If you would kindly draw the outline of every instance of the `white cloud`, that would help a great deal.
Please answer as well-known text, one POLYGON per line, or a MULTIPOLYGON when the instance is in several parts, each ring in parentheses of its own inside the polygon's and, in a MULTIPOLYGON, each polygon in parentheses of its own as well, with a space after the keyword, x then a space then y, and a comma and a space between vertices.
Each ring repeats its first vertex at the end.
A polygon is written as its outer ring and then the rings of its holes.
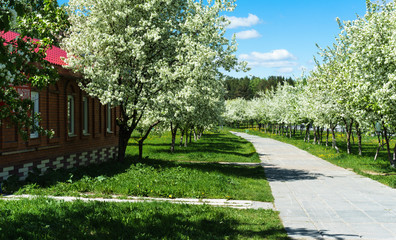
POLYGON ((285 68, 282 70, 291 70, 289 69, 298 65, 298 63, 294 60, 298 59, 292 54, 286 50, 284 49, 277 49, 279 50, 274 50, 270 52, 264 53, 257 52, 253 52, 249 54, 241 54, 239 57, 240 60, 247 61, 249 66, 256 67, 254 66, 259 66, 269 68, 285 68))
POLYGON ((281 68, 290 67, 294 67, 298 65, 296 62, 290 61, 262 61, 264 62, 256 61, 246 61, 248 62, 248 66, 255 67, 259 66, 267 68, 281 68))
POLYGON ((271 52, 263 53, 257 52, 253 52, 250 54, 241 54, 240 57, 241 59, 246 60, 251 60, 268 61, 272 61, 291 60, 296 60, 296 57, 285 49, 276 49, 278 50, 274 50, 271 52))
POLYGON ((284 68, 280 68, 276 71, 279 73, 292 73, 294 70, 294 68, 290 67, 286 67, 284 68))
POLYGON ((260 33, 253 29, 245 31, 243 31, 236 33, 236 38, 239 39, 250 39, 257 38, 261 37, 260 33))
POLYGON ((232 16, 231 17, 227 17, 228 20, 231 21, 230 25, 227 26, 228 29, 232 29, 240 27, 249 27, 258 24, 260 20, 256 15, 250 14, 249 14, 247 18, 240 18, 232 16))

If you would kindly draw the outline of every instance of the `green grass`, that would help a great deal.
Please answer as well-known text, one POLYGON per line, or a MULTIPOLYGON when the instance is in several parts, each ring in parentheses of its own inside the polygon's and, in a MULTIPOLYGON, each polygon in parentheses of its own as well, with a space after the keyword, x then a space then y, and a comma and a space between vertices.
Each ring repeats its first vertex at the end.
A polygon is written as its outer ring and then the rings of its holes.
MULTIPOLYGON (((224 131, 217 133, 208 133, 204 135, 202 139, 196 142, 189 143, 188 147, 180 146, 180 137, 176 138, 175 154, 169 154, 170 150, 171 136, 169 132, 161 136, 156 135, 152 135, 145 141, 143 155, 153 159, 159 159, 167 161, 191 161, 214 162, 254 162, 258 163, 261 161, 252 144, 228 132, 224 131)), ((127 148, 127 154, 134 156, 138 156, 138 151, 135 142, 132 138, 129 145, 133 147, 127 148)))
POLYGON ((111 203, 91 202, 85 203, 80 201, 72 202, 57 201, 44 198, 31 200, 9 201, 0 201, 0 239, 38 239, 42 240, 53 239, 81 240, 90 239, 94 240, 107 239, 273 239, 280 240, 288 238, 276 212, 269 210, 240 210, 203 205, 198 206, 164 203, 111 203))
POLYGON ((40 177, 32 175, 25 184, 12 181, 7 181, 4 185, 4 189, 7 193, 49 195, 68 195, 75 196, 88 193, 97 196, 117 195, 121 196, 142 196, 176 198, 182 197, 195 198, 221 198, 272 202, 273 198, 268 182, 266 181, 263 168, 258 166, 251 167, 247 166, 222 165, 215 162, 259 162, 258 156, 251 144, 240 138, 228 133, 206 134, 200 141, 191 144, 188 148, 181 147, 176 149, 176 153, 172 154, 169 151, 170 135, 150 137, 144 149, 146 158, 141 161, 136 160, 137 150, 132 141, 127 151, 128 157, 125 163, 111 162, 68 170, 51 171, 40 177))
MULTIPOLYGON (((338 133, 336 137, 337 145, 341 151, 337 154, 336 150, 331 147, 331 142, 329 143, 330 147, 326 147, 324 141, 321 145, 317 145, 312 144, 313 137, 311 136, 311 144, 303 141, 304 137, 298 134, 292 138, 284 137, 268 133, 259 132, 257 129, 249 129, 249 134, 258 135, 258 136, 272 138, 276 140, 291 144, 314 155, 341 167, 352 170, 357 173, 387 185, 396 189, 396 169, 391 167, 387 158, 386 148, 380 151, 378 159, 374 161, 375 154, 378 144, 376 137, 364 136, 362 140, 362 156, 358 156, 357 138, 355 144, 352 144, 352 154, 346 154, 346 142, 345 135, 338 133)), ((246 129, 232 129, 236 131, 246 132, 246 129)), ((394 146, 395 141, 391 141, 391 146, 394 146)), ((331 141, 331 135, 330 133, 329 141, 331 141)), ((325 142, 325 135, 323 139, 325 142)))
MULTIPOLYGON (((67 170, 49 171, 44 175, 31 174, 23 184, 10 178, 2 187, 7 193, 49 195, 83 195, 88 193, 94 196, 110 197, 111 194, 120 197, 131 196, 213 198, 223 198, 245 200, 274 201, 262 167, 252 166, 224 165, 217 162, 260 162, 259 158, 252 144, 229 133, 205 134, 201 140, 191 143, 188 148, 178 147, 173 155, 169 151, 170 135, 152 136, 146 141, 144 159, 137 162, 137 148, 132 139, 127 150, 127 158, 125 162, 110 162, 67 170)), ((156 239, 272 239, 276 240, 289 239, 280 220, 277 212, 270 210, 242 210, 223 207, 214 207, 206 205, 191 205, 160 202, 122 203, 84 202, 80 201, 70 202, 58 201, 42 197, 31 200, 26 199, 13 201, 0 200, 0 239, 156 239)))

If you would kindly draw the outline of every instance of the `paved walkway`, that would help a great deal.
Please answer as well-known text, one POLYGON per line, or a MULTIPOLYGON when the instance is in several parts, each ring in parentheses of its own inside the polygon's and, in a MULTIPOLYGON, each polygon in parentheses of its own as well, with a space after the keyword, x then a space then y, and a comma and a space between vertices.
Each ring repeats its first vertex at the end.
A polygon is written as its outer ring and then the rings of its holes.
POLYGON ((11 200, 30 199, 40 197, 44 197, 68 202, 73 201, 79 200, 87 202, 91 201, 108 202, 114 202, 118 203, 123 202, 133 203, 140 202, 169 202, 178 204, 205 205, 217 206, 234 208, 239 209, 268 209, 275 210, 273 203, 269 202, 264 202, 245 200, 239 200, 217 199, 201 199, 179 198, 171 199, 173 198, 162 198, 140 197, 129 197, 121 199, 117 196, 112 196, 112 198, 93 198, 88 196, 84 197, 58 196, 46 196, 24 195, 8 195, 6 196, 0 197, 0 200, 11 200))
POLYGON ((333 165, 293 146, 275 140, 263 138, 242 133, 233 133, 252 142, 259 154, 275 199, 275 206, 290 237, 294 239, 369 239, 373 240, 386 239, 396 239, 396 190, 342 168, 333 165))

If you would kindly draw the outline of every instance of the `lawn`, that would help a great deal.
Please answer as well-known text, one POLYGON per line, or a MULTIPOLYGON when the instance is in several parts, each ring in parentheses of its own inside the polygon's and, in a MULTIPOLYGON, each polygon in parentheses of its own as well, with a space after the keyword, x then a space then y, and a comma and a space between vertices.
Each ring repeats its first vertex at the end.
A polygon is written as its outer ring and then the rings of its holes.
MULTIPOLYGON (((180 161, 187 162, 185 161, 217 162, 254 162, 258 163, 261 161, 252 144, 226 131, 215 133, 208 133, 204 135, 202 139, 196 142, 193 139, 191 144, 188 144, 188 147, 180 146, 178 141, 176 141, 175 154, 170 154, 170 150, 171 136, 169 132, 162 135, 152 135, 145 141, 143 157, 147 156, 152 159, 160 159, 166 161, 180 161)), ((131 147, 127 149, 127 154, 134 156, 138 156, 138 149, 135 141, 134 141, 132 137, 129 143, 131 147)))
POLYGON ((26 182, 21 183, 11 179, 2 186, 7 193, 20 194, 24 193, 42 195, 34 200, 25 199, 16 201, 0 201, 0 239, 154 239, 289 239, 280 220, 277 212, 270 210, 243 210, 205 205, 191 205, 160 202, 122 203, 85 202, 81 201, 67 202, 45 198, 45 195, 75 195, 83 196, 88 193, 93 197, 97 196, 106 197, 113 195, 120 197, 130 196, 212 198, 223 198, 243 200, 274 201, 262 167, 258 166, 243 166, 222 164, 218 162, 259 162, 259 158, 252 144, 227 132, 205 134, 201 140, 190 143, 188 148, 178 147, 173 155, 169 151, 170 136, 166 134, 161 136, 152 136, 147 141, 143 160, 137 161, 137 149, 132 139, 127 152, 127 159, 124 163, 112 162, 67 170, 48 171, 43 177, 32 173, 26 182))
POLYGON ((273 199, 269 185, 265 178, 263 167, 257 166, 241 166, 220 164, 216 162, 258 162, 259 158, 252 145, 244 140, 229 133, 224 132, 204 135, 202 139, 192 143, 187 148, 181 147, 176 148, 176 153, 169 153, 170 135, 155 136, 148 139, 144 150, 145 154, 143 160, 137 161, 137 151, 132 139, 127 151, 127 159, 124 163, 112 162, 67 170, 50 171, 43 176, 31 175, 25 183, 20 183, 11 179, 4 184, 3 188, 7 193, 47 195, 66 195, 77 196, 87 194, 97 196, 119 195, 120 197, 127 196, 139 196, 177 198, 181 197, 194 198, 220 198, 271 202, 273 199))
MULTIPOLYGON (((313 137, 311 135, 311 143, 303 142, 304 137, 297 132, 296 136, 292 138, 285 137, 268 133, 260 132, 256 129, 249 128, 251 129, 234 129, 232 130, 244 132, 247 130, 249 134, 257 135, 263 137, 272 138, 276 140, 291 144, 314 155, 341 167, 352 170, 357 173, 387 185, 396 189, 396 169, 391 167, 387 158, 387 154, 385 148, 380 151, 378 159, 374 161, 375 154, 378 144, 376 137, 367 136, 363 136, 362 143, 362 156, 358 156, 357 138, 355 144, 352 144, 352 154, 348 155, 346 152, 346 143, 345 134, 336 133, 337 145, 341 150, 338 154, 331 146, 331 142, 329 143, 330 147, 326 147, 324 141, 321 145, 317 145, 312 144, 313 137)), ((394 146, 395 141, 391 141, 391 146, 394 146)), ((328 141, 331 141, 331 133, 328 141)))
POLYGON ((80 240, 89 239, 95 240, 106 239, 243 239, 288 239, 283 227, 279 220, 277 213, 270 210, 239 210, 219 207, 186 205, 165 203, 118 203, 84 202, 80 201, 72 202, 63 202, 42 198, 32 200, 8 201, 0 201, 0 208, 3 212, 0 216, 0 239, 65 239, 69 240, 76 239, 80 240))

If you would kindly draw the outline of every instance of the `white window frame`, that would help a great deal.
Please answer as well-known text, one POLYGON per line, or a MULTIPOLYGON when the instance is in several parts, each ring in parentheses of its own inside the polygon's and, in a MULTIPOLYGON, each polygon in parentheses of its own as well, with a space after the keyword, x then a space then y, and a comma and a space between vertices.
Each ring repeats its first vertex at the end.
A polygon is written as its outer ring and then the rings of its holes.
POLYGON ((70 136, 74 136, 75 134, 75 111, 74 96, 70 95, 68 95, 67 98, 67 127, 68 135, 70 136))
POLYGON ((112 133, 111 124, 112 126, 111 117, 111 105, 109 104, 107 104, 107 131, 108 133, 112 133))
POLYGON ((82 107, 83 111, 82 115, 83 119, 82 125, 83 123, 83 133, 84 135, 88 135, 89 133, 89 104, 88 99, 87 97, 83 97, 82 102, 82 107))
POLYGON ((32 112, 32 117, 34 122, 30 133, 30 138, 38 138, 39 136, 39 134, 36 128, 39 127, 39 122, 37 118, 34 117, 36 116, 34 115, 39 114, 39 93, 35 91, 32 91, 31 94, 31 99, 33 103, 32 112))

